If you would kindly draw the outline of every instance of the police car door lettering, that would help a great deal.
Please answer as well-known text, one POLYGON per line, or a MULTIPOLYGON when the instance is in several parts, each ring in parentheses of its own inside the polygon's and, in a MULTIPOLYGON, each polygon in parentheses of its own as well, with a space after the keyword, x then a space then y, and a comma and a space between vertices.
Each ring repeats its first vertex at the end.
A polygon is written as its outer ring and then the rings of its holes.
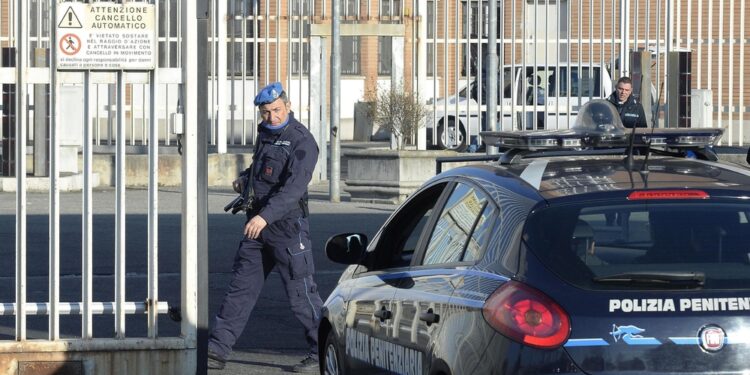
POLYGON ((373 366, 381 368, 391 372, 407 375, 412 375, 422 374, 422 357, 421 353, 415 350, 370 336, 351 328, 346 328, 346 354, 352 357, 365 362, 373 366))
POLYGON ((673 299, 609 299, 609 312, 622 312, 626 313, 637 312, 674 312, 679 305, 679 312, 686 312, 737 311, 750 311, 750 297, 728 297, 724 298, 681 298, 677 302, 673 299))

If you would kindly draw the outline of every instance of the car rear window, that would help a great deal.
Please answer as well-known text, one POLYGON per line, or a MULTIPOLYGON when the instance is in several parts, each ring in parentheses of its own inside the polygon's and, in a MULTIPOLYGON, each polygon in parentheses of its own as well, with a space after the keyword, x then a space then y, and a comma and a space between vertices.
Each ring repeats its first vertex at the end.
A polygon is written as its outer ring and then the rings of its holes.
POLYGON ((664 203, 653 201, 629 202, 625 205, 603 202, 595 203, 555 205, 535 212, 528 219, 524 235, 525 244, 549 269, 568 282, 587 289, 628 289, 661 288, 748 289, 750 285, 750 205, 691 200, 678 203, 664 203))

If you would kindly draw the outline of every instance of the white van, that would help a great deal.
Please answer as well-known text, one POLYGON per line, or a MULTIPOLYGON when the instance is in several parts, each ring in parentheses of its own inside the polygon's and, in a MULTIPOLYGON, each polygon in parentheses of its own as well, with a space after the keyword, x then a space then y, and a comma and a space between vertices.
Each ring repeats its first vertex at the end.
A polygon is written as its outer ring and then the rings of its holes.
MULTIPOLYGON (((565 129, 574 123, 580 107, 591 99, 605 98, 613 92, 613 83, 608 70, 596 64, 561 63, 547 66, 543 65, 532 66, 508 65, 503 67, 502 80, 496 84, 504 86, 497 91, 501 98, 496 108, 498 112, 497 118, 503 130, 521 130, 525 123, 525 129, 565 129)), ((478 131, 486 130, 486 84, 482 89, 481 94, 477 79, 461 90, 457 96, 435 100, 434 109, 426 119, 428 147, 464 151, 468 148, 475 149, 483 145, 478 131)))

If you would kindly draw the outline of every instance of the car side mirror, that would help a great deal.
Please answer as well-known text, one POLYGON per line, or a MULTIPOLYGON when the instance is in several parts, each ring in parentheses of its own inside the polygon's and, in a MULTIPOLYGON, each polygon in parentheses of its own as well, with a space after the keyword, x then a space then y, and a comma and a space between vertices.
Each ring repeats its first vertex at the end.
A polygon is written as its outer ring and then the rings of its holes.
POLYGON ((327 240, 325 248, 326 254, 329 259, 337 263, 348 264, 357 264, 363 259, 366 251, 368 239, 366 235, 358 233, 345 233, 332 236, 327 240))

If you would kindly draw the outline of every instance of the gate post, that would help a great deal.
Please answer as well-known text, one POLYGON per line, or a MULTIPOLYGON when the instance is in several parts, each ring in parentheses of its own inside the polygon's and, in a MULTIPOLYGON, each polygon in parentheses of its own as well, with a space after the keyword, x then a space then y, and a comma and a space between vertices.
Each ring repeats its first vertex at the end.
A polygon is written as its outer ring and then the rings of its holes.
POLYGON ((183 119, 184 131, 182 143, 185 151, 182 158, 182 178, 183 194, 182 198, 181 253, 181 286, 182 314, 181 335, 185 341, 188 348, 187 355, 189 362, 186 366, 186 373, 195 373, 196 369, 197 313, 197 278, 198 274, 197 249, 198 238, 197 185, 198 176, 196 168, 188 167, 197 165, 198 151, 197 133, 198 129, 197 96, 197 51, 196 2, 191 0, 180 0, 182 28, 181 49, 182 74, 181 97, 184 114, 183 119))
POLYGON ((312 182, 327 181, 327 149, 326 145, 327 137, 324 106, 326 105, 326 97, 325 93, 326 81, 326 66, 325 61, 326 57, 324 40, 321 36, 310 35, 310 73, 309 86, 310 130, 318 144, 319 150, 318 161, 312 178, 312 182))

